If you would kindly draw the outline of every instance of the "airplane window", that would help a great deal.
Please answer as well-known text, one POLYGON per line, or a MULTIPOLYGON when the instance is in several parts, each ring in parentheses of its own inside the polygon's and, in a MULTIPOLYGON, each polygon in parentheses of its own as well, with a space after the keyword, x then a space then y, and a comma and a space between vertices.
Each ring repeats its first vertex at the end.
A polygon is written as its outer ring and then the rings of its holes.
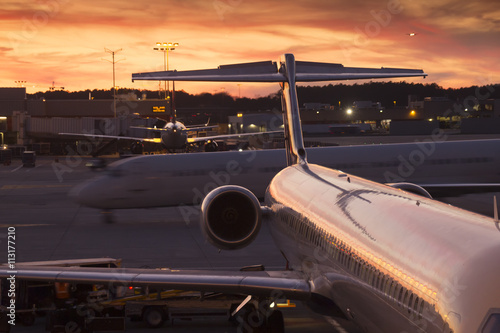
POLYGON ((409 312, 411 315, 411 311, 413 307, 413 302, 412 304, 414 296, 412 292, 411 294, 408 301, 408 314, 409 312))
POLYGON ((496 314, 491 314, 481 330, 482 333, 489 333, 500 332, 500 314, 498 313, 494 313, 496 314))
POLYGON ((397 291, 399 286, 398 282, 394 281, 393 286, 391 292, 391 297, 396 300, 397 291))
POLYGON ((408 307, 409 302, 407 301, 409 301, 409 297, 410 293, 407 289, 405 289, 405 293, 402 301, 402 305, 408 307))
POLYGON ((418 310, 420 320, 422 317, 423 311, 424 313, 424 308, 426 305, 426 301, 422 299, 420 299, 420 304, 418 310))
POLYGON ((399 292, 398 298, 397 299, 399 303, 399 305, 402 305, 402 303, 404 291, 405 288, 404 287, 400 287, 399 292))
POLYGON ((384 292, 387 295, 391 294, 390 293, 391 288, 393 283, 392 279, 388 277, 386 281, 384 292))
POLYGON ((372 282, 373 282, 372 286, 376 288, 378 287, 379 277, 378 272, 375 272, 374 278, 372 282))
POLYGON ((419 305, 421 301, 421 300, 418 296, 415 298, 415 302, 413 308, 416 313, 419 313, 419 318, 421 315, 422 314, 418 312, 419 310, 419 305))
POLYGON ((381 272, 379 283, 377 287, 377 289, 382 290, 385 285, 386 280, 386 276, 382 273, 381 272))
POLYGON ((362 261, 360 269, 359 276, 361 280, 365 280, 366 268, 366 264, 367 263, 363 262, 362 261))
POLYGON ((370 269, 367 280, 367 283, 371 285, 374 273, 372 269, 370 269))

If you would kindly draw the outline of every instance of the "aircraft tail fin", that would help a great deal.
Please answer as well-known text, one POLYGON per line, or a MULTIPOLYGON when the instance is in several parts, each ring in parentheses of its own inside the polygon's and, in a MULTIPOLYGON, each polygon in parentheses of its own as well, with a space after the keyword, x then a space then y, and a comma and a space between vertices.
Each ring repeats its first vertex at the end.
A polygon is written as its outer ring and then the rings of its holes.
POLYGON ((283 90, 282 99, 283 117, 285 132, 285 138, 288 165, 300 163, 307 163, 303 141, 296 88, 296 82, 348 80, 360 79, 389 78, 421 76, 428 76, 422 70, 391 68, 367 68, 345 67, 340 64, 295 61, 293 54, 284 54, 279 62, 280 63, 269 61, 220 66, 216 69, 183 71, 167 71, 132 74, 132 80, 205 81, 244 82, 279 82, 283 90))

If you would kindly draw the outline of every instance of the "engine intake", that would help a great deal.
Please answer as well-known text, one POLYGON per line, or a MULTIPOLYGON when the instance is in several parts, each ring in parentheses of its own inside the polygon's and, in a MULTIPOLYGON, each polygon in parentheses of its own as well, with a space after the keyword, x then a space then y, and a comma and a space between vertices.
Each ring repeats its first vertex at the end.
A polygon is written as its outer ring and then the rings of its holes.
POLYGON ((250 244, 256 238, 261 226, 262 214, 259 201, 252 192, 242 186, 228 185, 212 190, 205 198, 201 206, 201 224, 202 230, 206 237, 212 244, 220 249, 233 250, 242 248, 250 244))

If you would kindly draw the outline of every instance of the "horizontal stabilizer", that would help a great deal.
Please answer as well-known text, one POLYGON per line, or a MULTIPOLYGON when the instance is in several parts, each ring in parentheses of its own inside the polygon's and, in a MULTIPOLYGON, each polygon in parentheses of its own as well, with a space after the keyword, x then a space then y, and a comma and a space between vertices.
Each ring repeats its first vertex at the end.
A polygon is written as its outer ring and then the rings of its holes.
POLYGON ((278 73, 276 63, 271 61, 265 61, 263 62, 247 63, 241 64, 220 66, 216 69, 184 71, 164 71, 132 74, 132 81, 137 80, 146 80, 189 81, 215 81, 238 82, 283 82, 283 75, 278 73))
MULTIPOLYGON (((185 71, 164 71, 132 74, 132 81, 136 80, 183 81, 215 81, 238 82, 287 82, 286 76, 279 68, 276 62, 268 61, 259 62, 220 66, 216 69, 185 71)), ((420 76, 428 76, 422 70, 391 68, 367 68, 345 67, 340 64, 296 61, 295 81, 326 81, 360 79, 405 77, 420 76)))

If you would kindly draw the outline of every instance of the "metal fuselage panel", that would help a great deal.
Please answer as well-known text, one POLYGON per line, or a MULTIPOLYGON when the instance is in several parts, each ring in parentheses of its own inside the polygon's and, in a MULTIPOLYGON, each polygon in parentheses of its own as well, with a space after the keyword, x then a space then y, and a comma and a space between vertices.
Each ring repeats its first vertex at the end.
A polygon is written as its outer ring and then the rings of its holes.
POLYGON ((285 169, 273 179, 266 193, 266 203, 272 210, 270 228, 278 246, 287 257, 292 267, 309 275, 314 291, 331 298, 348 315, 356 312, 358 320, 367 331, 374 331, 443 332, 475 332, 489 309, 500 307, 500 292, 494 281, 500 276, 500 269, 487 263, 500 254, 500 232, 491 219, 432 200, 316 165, 296 165, 285 169), (369 308, 381 311, 382 318, 392 318, 384 321, 374 316, 362 316, 369 308), (331 288, 320 287, 317 277, 322 277, 331 288))
POLYGON ((185 148, 187 140, 187 132, 174 129, 173 129, 163 132, 161 138, 161 141, 163 145, 166 149, 181 149, 185 148))
MULTIPOLYGON (((208 192, 217 186, 228 185, 239 185, 248 188, 259 198, 263 198, 265 190, 274 176, 285 167, 285 150, 262 150, 260 151, 222 152, 141 156, 119 161, 110 165, 104 176, 77 186, 72 194, 81 203, 91 207, 112 209, 172 206, 183 204, 198 204, 208 192)), ((406 144, 312 148, 307 149, 308 159, 313 163, 351 173, 374 181, 383 182, 408 181, 420 184, 443 183, 500 183, 500 140, 477 140, 437 143, 433 145, 416 143, 406 144)))

